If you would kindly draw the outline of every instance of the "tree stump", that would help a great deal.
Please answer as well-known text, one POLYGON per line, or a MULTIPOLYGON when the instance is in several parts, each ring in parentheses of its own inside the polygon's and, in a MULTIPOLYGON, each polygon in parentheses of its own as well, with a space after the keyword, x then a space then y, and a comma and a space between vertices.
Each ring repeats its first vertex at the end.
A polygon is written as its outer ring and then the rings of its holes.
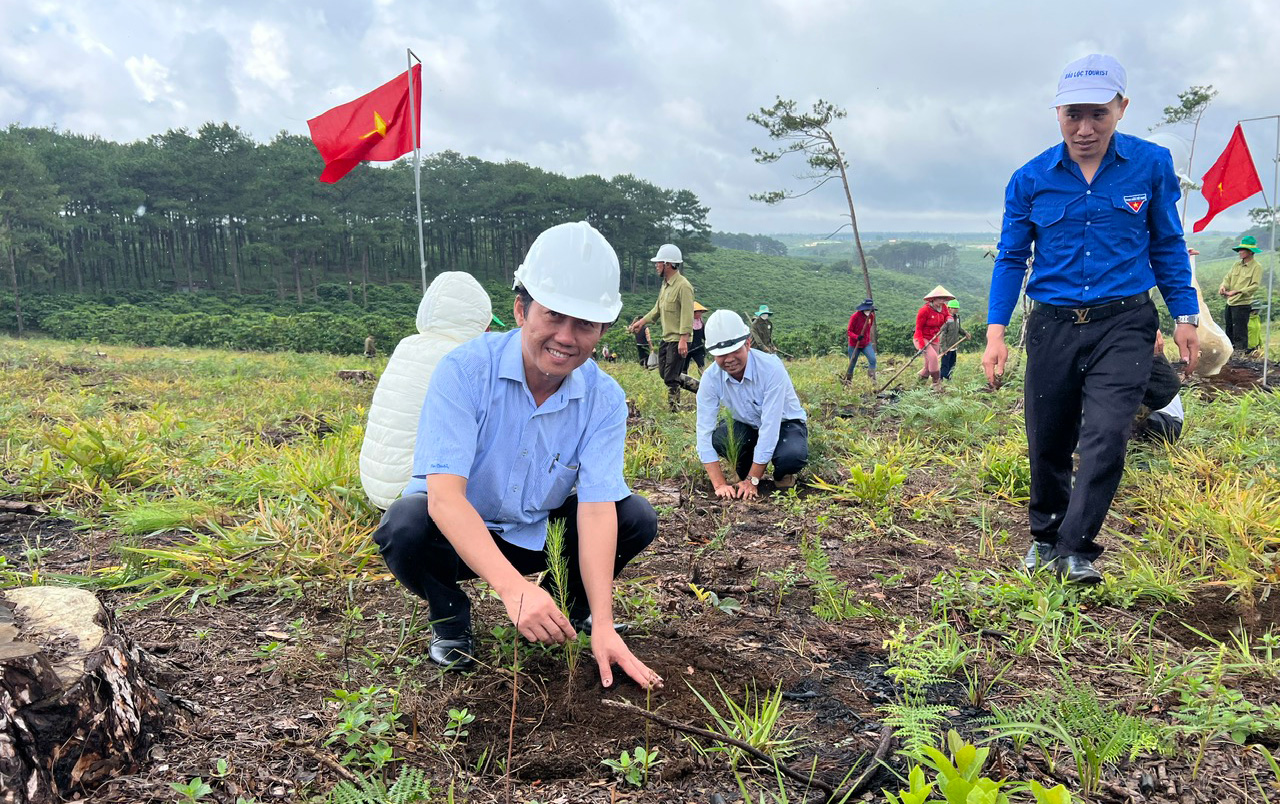
POLYGON ((160 694, 141 676, 145 664, 142 652, 115 628, 114 621, 94 595, 84 590, 56 587, 29 587, 0 592, 0 801, 4 804, 52 804, 74 793, 87 793, 110 778, 133 771, 141 762, 163 721, 160 694))

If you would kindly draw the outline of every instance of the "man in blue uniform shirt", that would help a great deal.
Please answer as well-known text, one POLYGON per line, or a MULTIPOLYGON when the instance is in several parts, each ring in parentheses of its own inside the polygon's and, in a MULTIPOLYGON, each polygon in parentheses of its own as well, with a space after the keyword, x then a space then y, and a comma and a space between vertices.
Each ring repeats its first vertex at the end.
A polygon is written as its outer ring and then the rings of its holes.
POLYGON ((786 488, 795 485, 795 475, 808 463, 807 418, 787 372, 779 357, 753 349, 749 329, 741 317, 731 310, 717 310, 706 323, 706 348, 715 360, 703 376, 697 395, 696 445, 717 497, 728 498, 753 498, 769 464, 773 462, 775 487, 786 488), (727 483, 718 456, 732 457, 739 480, 736 486, 727 483), (732 421, 716 423, 721 404, 729 409, 732 421))
POLYGON ((470 603, 458 580, 480 577, 495 591, 522 636, 532 641, 560 644, 588 630, 604 687, 613 685, 612 666, 617 665, 642 687, 661 686, 662 679, 632 654, 612 621, 612 579, 656 537, 657 517, 648 502, 626 488, 622 473, 627 404, 620 386, 588 358, 621 307, 618 258, 608 242, 586 222, 555 226, 538 236, 517 272, 514 314, 519 330, 485 334, 449 352, 436 367, 424 404, 415 448, 413 480, 384 516, 373 537, 394 576, 411 591, 429 602, 433 633, 428 658, 452 670, 474 666, 470 603), (523 576, 546 568, 544 549, 548 519, 565 520, 569 610, 567 618, 547 591, 523 576))
POLYGON ((1128 105, 1125 71, 1113 57, 1093 53, 1066 66, 1054 103, 1063 140, 1018 169, 1008 184, 999 253, 993 270, 984 367, 989 383, 999 383, 1008 356, 1005 335, 1034 244, 1034 261, 1025 291, 1033 303, 1027 324, 1025 415, 1031 472, 1030 529, 1033 541, 1023 561, 1029 571, 1049 567, 1072 583, 1098 583, 1102 578, 1092 563, 1103 551, 1095 542, 1120 480, 1129 429, 1149 376, 1158 316, 1148 292, 1157 285, 1177 323, 1174 338, 1189 373, 1198 359, 1198 309, 1185 242, 1175 207, 1180 193, 1169 150, 1115 130, 1128 105), (1079 466, 1072 481, 1073 452, 1079 451, 1079 466))

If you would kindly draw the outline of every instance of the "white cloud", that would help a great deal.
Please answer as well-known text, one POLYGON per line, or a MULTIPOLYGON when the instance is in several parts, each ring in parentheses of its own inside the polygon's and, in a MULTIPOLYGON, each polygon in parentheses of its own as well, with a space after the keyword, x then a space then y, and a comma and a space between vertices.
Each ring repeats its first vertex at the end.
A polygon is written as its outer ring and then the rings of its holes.
POLYGON ((244 69, 247 75, 288 97, 290 73, 285 66, 288 56, 288 44, 285 36, 279 28, 267 23, 257 22, 250 28, 249 47, 244 69))
POLYGON ((151 104, 159 97, 169 95, 173 90, 173 86, 169 82, 169 70, 150 55, 144 55, 140 58, 132 56, 125 59, 125 67, 144 101, 151 104))
MULTIPOLYGON (((1280 23, 1271 0, 1166 0, 1156 20, 1148 4, 1112 4, 1084 14, 1071 5, 916 1, 898 4, 843 0, 743 0, 730 6, 715 0, 606 0, 590 3, 418 0, 312 0, 304 8, 249 0, 198 0, 177 4, 156 0, 0 1, 0 124, 47 125, 127 141, 174 128, 226 120, 264 140, 279 132, 306 133, 306 119, 378 86, 404 69, 406 46, 424 59, 425 140, 430 150, 451 149, 489 159, 515 159, 563 173, 633 174, 662 186, 692 189, 710 209, 713 226, 740 231, 831 230, 842 221, 843 193, 832 187, 775 208, 751 202, 748 193, 783 187, 802 190, 803 160, 791 156, 772 166, 755 165, 749 149, 771 143, 745 115, 781 95, 806 105, 822 96, 850 111, 837 132, 851 162, 861 225, 866 229, 977 228, 998 217, 1004 184, 1015 167, 1054 142, 1058 133, 1047 104, 1061 65, 1093 49, 1114 53, 1129 70, 1132 104, 1121 130, 1142 135, 1188 85, 1212 83, 1220 92, 1201 125, 1195 166, 1201 171, 1222 148, 1236 119, 1280 112, 1268 105, 1280 96, 1280 23), (1229 39, 1205 39, 1230 19, 1229 39)), ((1269 193, 1274 130, 1256 122, 1245 127, 1269 193)), ((1223 229, 1244 224, 1244 212, 1220 216, 1223 229)), ((1194 220, 1204 204, 1197 196, 1188 213, 1194 220)))

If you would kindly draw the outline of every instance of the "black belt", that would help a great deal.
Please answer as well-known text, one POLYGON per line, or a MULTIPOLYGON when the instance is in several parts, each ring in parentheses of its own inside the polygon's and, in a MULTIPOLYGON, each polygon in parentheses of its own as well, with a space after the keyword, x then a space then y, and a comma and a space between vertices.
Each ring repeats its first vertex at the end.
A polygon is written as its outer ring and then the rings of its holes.
POLYGON ((1074 324, 1083 324, 1102 319, 1151 303, 1149 293, 1144 292, 1130 297, 1098 305, 1083 307, 1071 307, 1052 305, 1037 301, 1033 302, 1033 311, 1050 316, 1059 320, 1067 320, 1074 324))

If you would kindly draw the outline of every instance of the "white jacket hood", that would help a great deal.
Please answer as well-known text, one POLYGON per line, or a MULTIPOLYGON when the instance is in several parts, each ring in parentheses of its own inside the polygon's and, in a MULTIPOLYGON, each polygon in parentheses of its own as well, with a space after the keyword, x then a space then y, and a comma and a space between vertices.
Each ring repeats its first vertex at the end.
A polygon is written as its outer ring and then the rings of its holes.
POLYGON ((416 319, 417 330, 424 335, 436 334, 462 341, 469 340, 487 329, 492 318, 491 302, 486 292, 471 274, 456 271, 439 274, 431 283, 419 304, 416 319))

